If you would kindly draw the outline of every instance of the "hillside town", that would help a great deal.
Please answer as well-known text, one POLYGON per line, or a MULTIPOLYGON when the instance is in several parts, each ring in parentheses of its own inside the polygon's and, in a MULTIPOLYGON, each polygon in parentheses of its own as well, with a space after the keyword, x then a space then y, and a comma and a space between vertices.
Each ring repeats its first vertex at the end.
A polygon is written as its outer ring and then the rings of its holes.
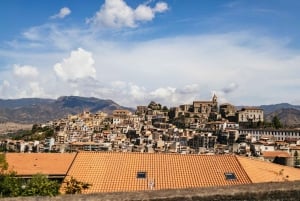
POLYGON ((21 152, 37 153, 45 152, 64 153, 84 151, 101 152, 124 152, 157 153, 202 154, 210 155, 233 154, 256 158, 262 160, 273 162, 288 166, 296 167, 300 167, 300 129, 289 129, 277 128, 273 126, 267 126, 264 122, 264 110, 254 107, 245 107, 238 110, 232 104, 218 104, 217 96, 213 95, 212 99, 207 101, 194 101, 189 104, 181 105, 177 107, 169 108, 153 101, 146 106, 137 106, 135 112, 127 110, 115 110, 110 114, 103 112, 92 113, 84 110, 81 114, 69 115, 65 118, 51 121, 36 126, 43 128, 51 128, 54 132, 52 136, 45 137, 45 139, 32 141, 24 140, 15 140, 7 138, 0 141, 0 147, 2 151, 9 152, 21 152))

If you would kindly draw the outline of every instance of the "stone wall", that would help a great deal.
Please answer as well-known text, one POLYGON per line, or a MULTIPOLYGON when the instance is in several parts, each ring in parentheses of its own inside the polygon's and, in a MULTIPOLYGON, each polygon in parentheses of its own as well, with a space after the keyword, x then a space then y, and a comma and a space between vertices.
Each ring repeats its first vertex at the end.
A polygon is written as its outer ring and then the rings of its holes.
POLYGON ((193 189, 184 189, 172 190, 154 191, 156 190, 148 191, 133 192, 127 193, 123 192, 117 193, 107 193, 82 195, 63 195, 55 197, 33 197, 11 198, 2 198, 0 201, 114 201, 119 201, 123 200, 130 201, 166 201, 194 201, 198 200, 205 201, 233 201, 237 200, 250 201, 256 200, 273 201, 279 201, 283 200, 288 201, 293 201, 300 200, 300 181, 296 182, 265 183, 258 184, 241 185, 226 187, 201 188, 193 189))

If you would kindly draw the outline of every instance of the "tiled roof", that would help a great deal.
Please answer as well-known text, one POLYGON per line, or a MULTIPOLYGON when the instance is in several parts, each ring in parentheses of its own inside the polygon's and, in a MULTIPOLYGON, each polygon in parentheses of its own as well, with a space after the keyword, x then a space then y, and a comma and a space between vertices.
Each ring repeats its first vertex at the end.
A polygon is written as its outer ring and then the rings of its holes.
POLYGON ((66 175, 67 172, 76 154, 72 153, 16 153, 6 153, 6 160, 9 166, 9 170, 16 171, 18 175, 33 175, 39 173, 49 175, 66 175))
POLYGON ((128 153, 79 152, 76 157, 73 164, 68 173, 67 180, 72 176, 78 180, 90 183, 92 186, 84 193, 126 191, 151 190, 150 183, 154 183, 153 189, 174 189, 200 187, 219 186, 242 184, 247 184, 252 183, 244 170, 240 165, 235 156, 231 155, 191 155, 169 154, 128 153), (233 173, 236 179, 225 179, 225 173, 233 173), (146 178, 137 178, 137 173, 141 173, 140 176, 146 178))
POLYGON ((290 146, 290 149, 293 150, 300 150, 300 146, 298 145, 294 146, 290 146))
POLYGON ((264 151, 263 153, 262 151, 263 157, 268 158, 282 157, 286 157, 287 158, 292 156, 287 152, 285 151, 264 151))
POLYGON ((261 160, 253 159, 246 157, 237 157, 237 158, 253 183, 271 182, 290 181, 295 181, 300 180, 300 169, 286 166, 280 165, 274 163, 262 161, 261 160))

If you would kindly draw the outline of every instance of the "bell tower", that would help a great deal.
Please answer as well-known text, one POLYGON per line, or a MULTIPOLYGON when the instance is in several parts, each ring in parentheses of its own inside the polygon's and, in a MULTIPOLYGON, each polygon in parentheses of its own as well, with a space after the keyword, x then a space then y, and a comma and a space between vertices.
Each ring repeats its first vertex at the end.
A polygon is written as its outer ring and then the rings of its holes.
POLYGON ((217 97, 215 93, 212 98, 212 102, 215 103, 217 103, 217 97))

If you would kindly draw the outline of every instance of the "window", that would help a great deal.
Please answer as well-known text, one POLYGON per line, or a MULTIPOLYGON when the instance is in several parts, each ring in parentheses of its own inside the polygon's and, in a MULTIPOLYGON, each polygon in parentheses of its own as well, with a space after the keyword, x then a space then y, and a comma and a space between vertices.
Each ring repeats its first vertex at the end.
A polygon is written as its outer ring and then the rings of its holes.
POLYGON ((137 172, 137 178, 140 179, 145 179, 146 177, 146 172, 137 172))
POLYGON ((235 174, 233 173, 224 173, 226 180, 233 180, 237 179, 235 174))

